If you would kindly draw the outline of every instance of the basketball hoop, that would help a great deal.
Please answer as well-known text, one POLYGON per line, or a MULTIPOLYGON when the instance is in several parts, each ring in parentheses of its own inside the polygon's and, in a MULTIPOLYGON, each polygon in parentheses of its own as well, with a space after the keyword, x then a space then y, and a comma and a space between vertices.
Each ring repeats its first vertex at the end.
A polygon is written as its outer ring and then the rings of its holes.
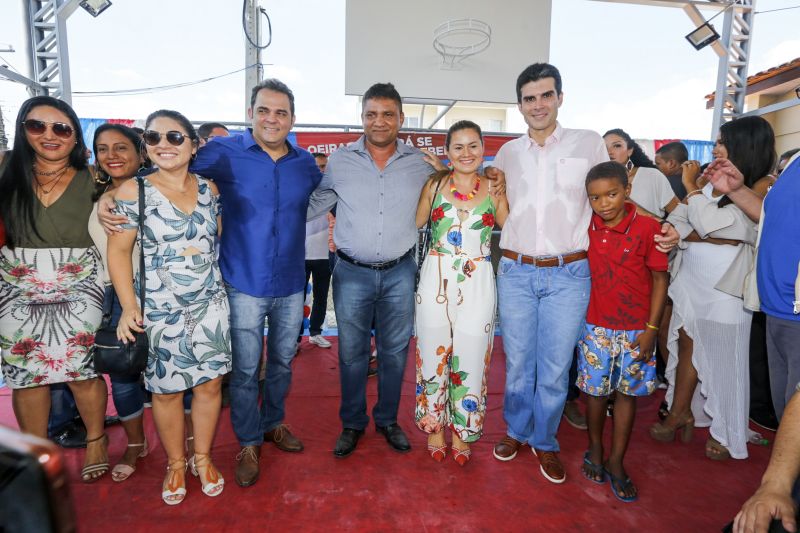
POLYGON ((436 27, 433 32, 433 47, 442 59, 441 70, 460 70, 462 61, 468 57, 481 53, 491 45, 491 27, 487 23, 474 19, 458 19, 445 22, 436 27))

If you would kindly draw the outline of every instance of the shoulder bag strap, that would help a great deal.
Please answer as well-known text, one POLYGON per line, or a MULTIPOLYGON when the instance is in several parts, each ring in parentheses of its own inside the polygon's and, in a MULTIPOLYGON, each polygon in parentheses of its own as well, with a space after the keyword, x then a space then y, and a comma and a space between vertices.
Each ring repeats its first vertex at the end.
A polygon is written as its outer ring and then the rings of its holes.
POLYGON ((138 209, 139 213, 138 230, 140 238, 139 269, 139 284, 140 282, 139 293, 140 309, 143 318, 145 311, 144 307, 145 299, 145 272, 144 249, 144 226, 145 214, 144 181, 143 177, 137 177, 139 194, 138 209))

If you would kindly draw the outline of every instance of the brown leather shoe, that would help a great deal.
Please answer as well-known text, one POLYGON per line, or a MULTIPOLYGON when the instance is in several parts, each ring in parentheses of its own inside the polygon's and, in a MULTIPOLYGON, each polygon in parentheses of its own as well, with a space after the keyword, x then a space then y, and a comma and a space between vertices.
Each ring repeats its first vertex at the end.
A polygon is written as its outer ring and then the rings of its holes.
POLYGON ((243 447, 240 452, 236 457, 237 463, 235 474, 235 479, 238 485, 242 487, 247 487, 255 484, 259 476, 259 468, 260 446, 252 445, 243 447))
POLYGON ((558 452, 538 450, 532 448, 533 453, 539 458, 540 466, 540 470, 544 477, 551 482, 557 484, 562 484, 565 480, 566 476, 564 468, 558 456, 558 452))
POLYGON ((509 436, 505 436, 502 440, 495 445, 493 453, 495 458, 501 461, 509 461, 516 457, 518 449, 524 444, 509 436))
POLYGON ((288 426, 284 424, 280 424, 268 432, 264 434, 264 441, 274 443, 278 449, 288 452, 298 452, 303 451, 304 447, 302 442, 291 433, 288 426))

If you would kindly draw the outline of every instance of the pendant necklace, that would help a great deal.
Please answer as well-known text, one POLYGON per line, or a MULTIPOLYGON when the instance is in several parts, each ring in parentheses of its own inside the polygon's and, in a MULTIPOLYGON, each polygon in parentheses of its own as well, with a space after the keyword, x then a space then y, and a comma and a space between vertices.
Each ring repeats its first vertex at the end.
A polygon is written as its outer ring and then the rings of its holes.
POLYGON ((61 179, 65 174, 68 167, 64 167, 58 171, 59 173, 56 177, 49 181, 43 184, 37 179, 35 179, 37 185, 37 189, 44 195, 46 195, 53 191, 58 184, 61 179), (49 189, 45 189, 45 186, 52 184, 52 185, 49 189))

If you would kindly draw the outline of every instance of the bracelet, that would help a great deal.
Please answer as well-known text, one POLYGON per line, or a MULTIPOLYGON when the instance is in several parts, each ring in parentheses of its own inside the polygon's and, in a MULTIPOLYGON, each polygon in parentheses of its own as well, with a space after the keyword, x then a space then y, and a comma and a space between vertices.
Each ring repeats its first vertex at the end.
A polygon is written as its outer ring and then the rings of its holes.
POLYGON ((687 199, 696 194, 702 194, 702 190, 700 189, 696 189, 686 194, 685 199, 687 199))
POLYGON ((660 330, 659 329, 659 328, 653 325, 648 322, 645 323, 646 328, 656 331, 660 330))

